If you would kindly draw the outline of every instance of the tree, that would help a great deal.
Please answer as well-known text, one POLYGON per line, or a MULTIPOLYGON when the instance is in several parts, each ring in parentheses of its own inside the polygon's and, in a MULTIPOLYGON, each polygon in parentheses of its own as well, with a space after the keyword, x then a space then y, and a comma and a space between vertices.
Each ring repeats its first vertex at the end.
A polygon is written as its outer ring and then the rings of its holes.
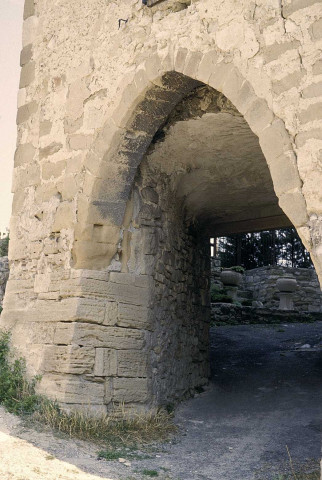
POLYGON ((287 229, 269 230, 260 232, 240 234, 219 238, 217 243, 218 249, 218 256, 223 267, 230 267, 234 265, 241 265, 248 269, 271 265, 283 265, 291 267, 306 268, 312 268, 313 266, 309 253, 305 248, 294 228, 285 228, 287 229))

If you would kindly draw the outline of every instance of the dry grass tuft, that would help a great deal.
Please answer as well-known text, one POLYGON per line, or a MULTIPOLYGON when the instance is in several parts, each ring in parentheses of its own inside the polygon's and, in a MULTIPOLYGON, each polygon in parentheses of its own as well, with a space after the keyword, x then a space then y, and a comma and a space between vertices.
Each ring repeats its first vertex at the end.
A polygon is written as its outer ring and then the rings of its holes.
POLYGON ((73 411, 68 413, 60 409, 57 404, 48 401, 43 403, 40 409, 34 414, 33 418, 37 421, 50 427, 55 430, 80 439, 102 442, 109 446, 134 446, 166 441, 173 434, 177 431, 177 427, 173 424, 173 415, 163 409, 159 409, 151 412, 138 412, 129 410, 125 410, 124 405, 115 407, 110 413, 97 415, 93 416, 88 410, 80 411, 73 411))

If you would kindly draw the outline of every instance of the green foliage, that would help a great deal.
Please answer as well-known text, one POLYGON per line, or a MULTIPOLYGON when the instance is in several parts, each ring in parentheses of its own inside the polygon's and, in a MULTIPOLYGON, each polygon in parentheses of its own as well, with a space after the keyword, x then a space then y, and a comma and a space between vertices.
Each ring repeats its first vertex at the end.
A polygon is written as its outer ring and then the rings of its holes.
POLYGON ((30 414, 36 411, 39 406, 41 400, 40 396, 36 395, 35 390, 36 383, 39 381, 39 377, 35 377, 29 382, 25 379, 26 370, 25 361, 21 358, 13 360, 10 351, 10 333, 2 331, 0 333, 0 404, 4 405, 9 412, 17 414, 30 414))
POLYGON ((234 266, 230 267, 230 270, 235 271, 235 272, 243 274, 245 272, 245 268, 242 266, 237 265, 239 266, 234 266))
POLYGON ((216 285, 211 285, 210 290, 211 303, 232 303, 232 300, 230 296, 226 293, 225 289, 220 288, 216 285))
POLYGON ((104 459, 108 461, 119 460, 117 459, 122 458, 130 460, 142 460, 149 459, 152 457, 148 455, 143 455, 129 450, 128 448, 126 449, 109 449, 103 450, 98 453, 98 458, 100 459, 104 459))
POLYGON ((158 472, 155 470, 151 470, 145 469, 140 472, 144 475, 151 477, 156 477, 158 476, 158 472))
POLYGON ((9 240, 9 236, 6 237, 0 240, 0 257, 7 256, 8 256, 9 240))
POLYGON ((303 245, 299 236, 294 228, 285 228, 287 229, 269 230, 258 232, 233 235, 228 237, 222 237, 218 239, 218 256, 223 267, 228 268, 234 265, 243 265, 247 270, 259 267, 278 264, 290 267, 305 268, 311 268, 312 264, 309 253, 303 245))

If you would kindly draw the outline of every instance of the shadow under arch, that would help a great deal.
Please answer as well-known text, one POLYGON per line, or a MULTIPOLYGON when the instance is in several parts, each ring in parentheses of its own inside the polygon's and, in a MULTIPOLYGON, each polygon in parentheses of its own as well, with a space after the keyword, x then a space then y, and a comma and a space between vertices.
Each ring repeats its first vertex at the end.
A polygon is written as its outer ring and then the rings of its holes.
POLYGON ((98 135, 85 161, 89 181, 85 183, 84 193, 79 198, 78 223, 75 234, 75 243, 73 251, 74 264, 76 268, 94 269, 108 267, 121 245, 122 233, 126 225, 127 207, 137 169, 155 134, 181 99, 198 86, 207 85, 224 94, 244 117, 252 131, 258 136, 260 145, 268 165, 280 207, 297 229, 306 247, 310 250, 309 238, 303 234, 307 220, 306 203, 301 190, 302 183, 299 176, 292 141, 282 121, 273 114, 266 101, 256 95, 253 87, 239 72, 233 65, 217 61, 216 53, 208 52, 199 59, 196 67, 192 68, 193 60, 196 52, 189 53, 184 61, 180 61, 179 49, 172 70, 164 68, 158 56, 148 61, 123 88, 120 101, 112 116, 108 119, 98 135))

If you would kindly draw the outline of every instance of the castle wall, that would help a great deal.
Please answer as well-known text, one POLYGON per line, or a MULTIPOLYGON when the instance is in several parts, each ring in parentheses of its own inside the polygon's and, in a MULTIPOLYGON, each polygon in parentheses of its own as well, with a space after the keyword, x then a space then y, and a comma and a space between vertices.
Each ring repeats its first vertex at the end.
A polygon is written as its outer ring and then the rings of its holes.
MULTIPOLYGON (((149 8, 134 0, 123 2, 26 0, 24 16, 22 66, 17 115, 18 137, 13 183, 14 199, 10 231, 10 274, 0 325, 12 329, 15 346, 26 356, 29 373, 43 373, 42 390, 62 403, 78 405, 88 401, 99 407, 125 397, 131 402, 144 404, 159 398, 179 396, 200 382, 208 368, 199 366, 206 348, 205 333, 200 334, 200 349, 194 348, 196 325, 188 319, 202 314, 207 302, 201 298, 199 279, 190 280, 190 271, 197 277, 199 271, 207 272, 207 265, 202 266, 202 238, 197 239, 180 223, 151 260, 156 269, 137 270, 132 260, 142 245, 139 235, 132 235, 131 198, 139 166, 154 135, 183 96, 202 82, 223 93, 235 106, 258 137, 271 174, 279 205, 297 229, 314 262, 318 276, 322 275, 322 236, 321 171, 318 167, 322 147, 321 126, 322 74, 319 50, 321 46, 321 3, 307 0, 280 3, 274 0, 258 2, 229 0, 220 4, 211 0, 194 1, 189 5, 169 0, 149 8), (181 285, 189 278, 179 306, 185 304, 184 295, 189 295, 187 320, 171 314, 179 322, 172 330, 172 339, 180 329, 182 350, 191 337, 188 351, 202 352, 193 368, 187 353, 181 352, 179 358, 185 359, 190 379, 176 390, 175 382, 165 375, 168 360, 153 349, 163 336, 170 342, 168 321, 162 326, 169 304, 175 310, 175 303, 170 298, 178 287, 172 276, 175 270, 181 285), (181 238, 187 246, 187 263, 176 269, 167 253, 171 237, 174 243, 181 238), (136 352, 141 376, 131 377, 132 352, 136 352), (152 374, 155 367, 161 372, 153 385, 152 374), (156 312, 159 297, 163 302, 156 312), (156 275, 165 276, 165 284, 156 275), (193 301, 192 291, 199 291, 193 301)), ((169 224, 174 217, 169 206, 165 215, 169 224)), ((153 219, 152 231, 157 232, 159 219, 153 219)), ((169 351, 179 352, 174 344, 169 351)), ((176 374, 183 373, 182 363, 176 374)))

